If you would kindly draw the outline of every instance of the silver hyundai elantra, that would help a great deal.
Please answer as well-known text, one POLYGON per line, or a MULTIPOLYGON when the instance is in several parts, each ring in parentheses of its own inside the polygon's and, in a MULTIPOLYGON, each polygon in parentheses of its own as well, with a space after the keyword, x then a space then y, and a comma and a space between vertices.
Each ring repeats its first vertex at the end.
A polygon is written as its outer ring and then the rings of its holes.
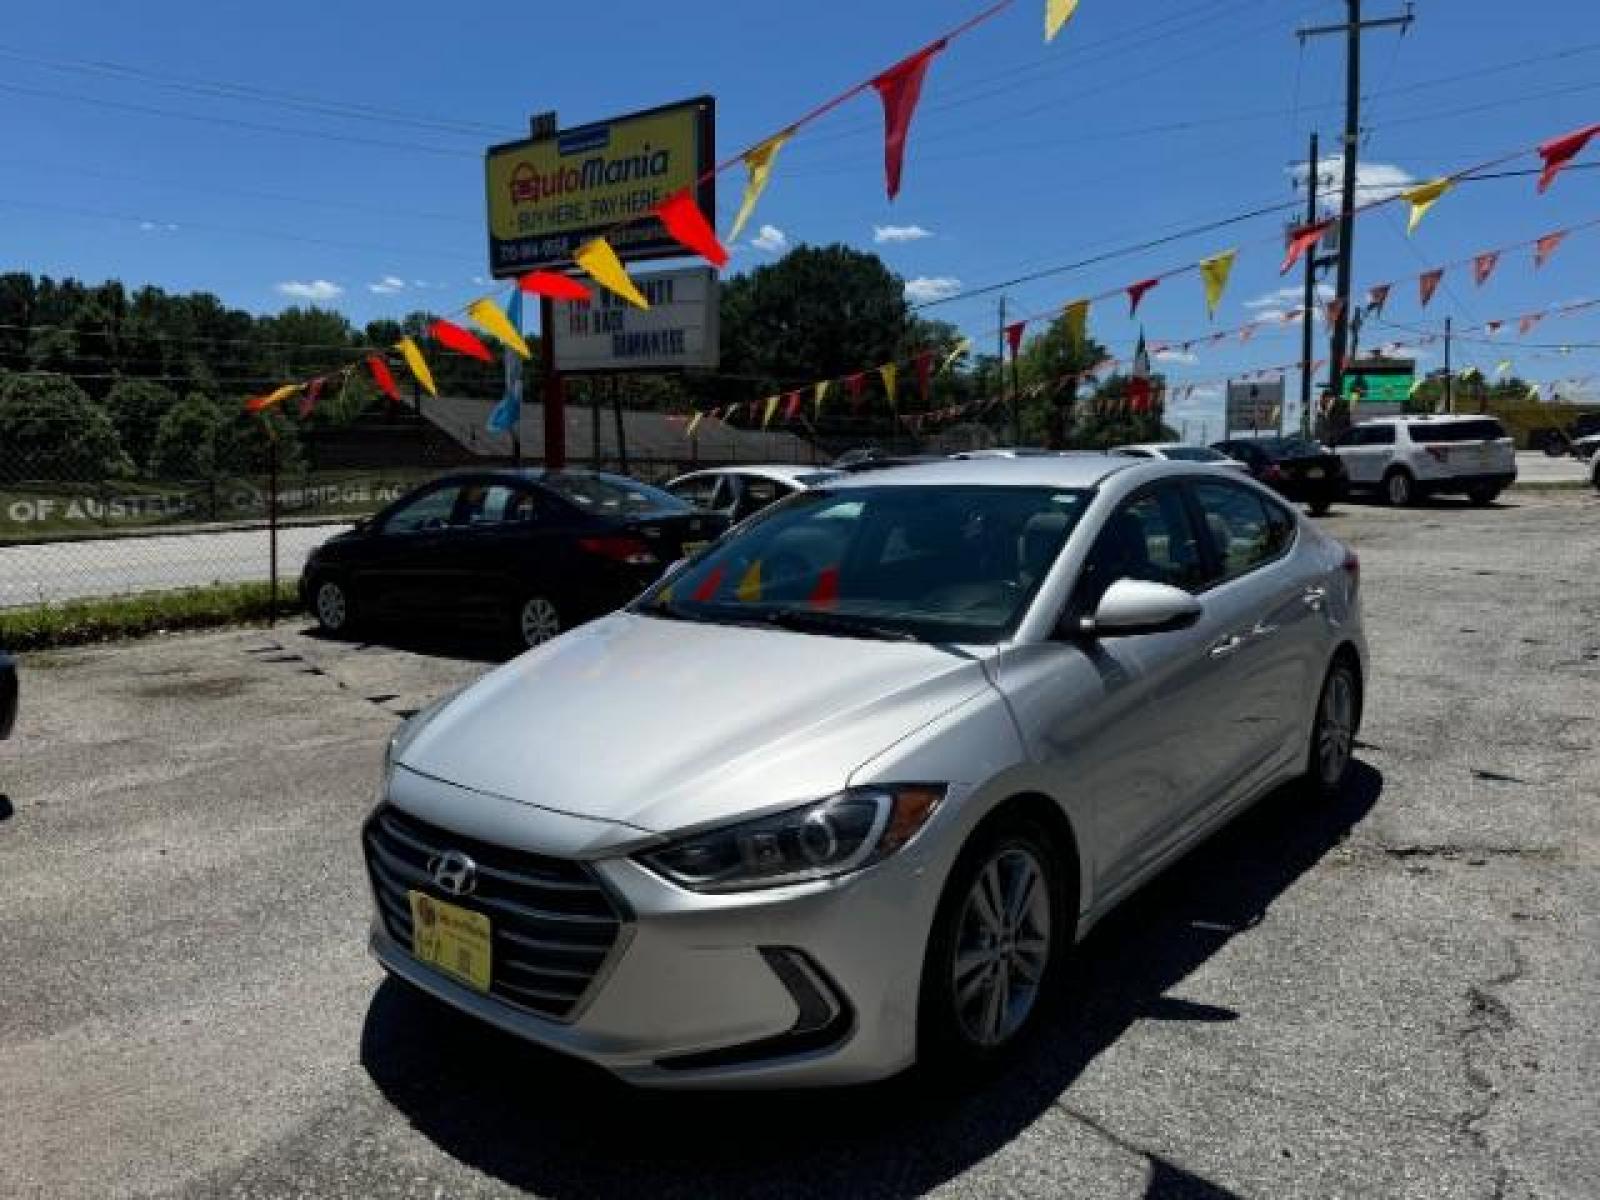
POLYGON ((529 652, 406 722, 390 745, 381 801, 363 831, 376 908, 370 946, 386 969, 473 1016, 646 1085, 735 1087, 837 1084, 886 1077, 921 1059, 963 1068, 1006 1054, 1041 1016, 1069 949, 1119 900, 1267 791, 1300 779, 1308 802, 1339 790, 1348 772, 1366 672, 1355 555, 1251 480, 1200 466, 1094 455, 942 462, 861 474, 791 497, 723 535, 621 611, 529 652))

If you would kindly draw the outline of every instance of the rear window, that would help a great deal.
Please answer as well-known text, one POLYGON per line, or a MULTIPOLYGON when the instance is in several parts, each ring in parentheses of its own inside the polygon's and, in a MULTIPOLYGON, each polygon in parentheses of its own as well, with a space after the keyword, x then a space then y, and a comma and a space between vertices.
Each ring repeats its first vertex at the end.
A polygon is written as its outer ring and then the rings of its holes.
POLYGON ((1227 456, 1207 447, 1191 446, 1165 446, 1161 451, 1168 460, 1179 461, 1209 462, 1226 461, 1227 456))
POLYGON ((693 504, 664 490, 622 476, 550 473, 541 476, 541 482, 584 511, 603 515, 618 516, 652 513, 679 513, 693 511, 693 504))
POLYGON ((1413 422, 1408 425, 1408 432, 1413 442, 1427 444, 1490 441, 1498 440, 1508 436, 1504 428, 1497 420, 1487 418, 1439 423, 1427 423, 1413 422))

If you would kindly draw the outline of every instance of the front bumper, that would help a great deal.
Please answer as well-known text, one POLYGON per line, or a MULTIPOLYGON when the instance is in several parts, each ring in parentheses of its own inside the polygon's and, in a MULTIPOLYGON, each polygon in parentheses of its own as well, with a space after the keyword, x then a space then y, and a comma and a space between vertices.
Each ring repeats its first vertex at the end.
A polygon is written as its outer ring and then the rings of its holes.
MULTIPOLYGON (((588 864, 624 915, 623 928, 603 967, 566 1020, 544 1016, 472 988, 417 960, 386 924, 380 907, 372 925, 370 950, 386 969, 465 1013, 540 1045, 590 1061, 637 1085, 705 1088, 837 1085, 883 1078, 910 1066, 915 1056, 916 1014, 924 946, 947 863, 932 839, 937 819, 906 852, 844 879, 731 895, 698 895, 669 883, 625 855, 593 860, 588 864)), ((533 853, 559 846, 564 836, 546 830, 546 845, 520 847, 533 853)), ((539 825, 568 818, 536 810, 539 825)), ((471 902, 435 892, 439 899, 471 907, 471 902)), ((478 801, 527 808, 478 795, 478 801)))

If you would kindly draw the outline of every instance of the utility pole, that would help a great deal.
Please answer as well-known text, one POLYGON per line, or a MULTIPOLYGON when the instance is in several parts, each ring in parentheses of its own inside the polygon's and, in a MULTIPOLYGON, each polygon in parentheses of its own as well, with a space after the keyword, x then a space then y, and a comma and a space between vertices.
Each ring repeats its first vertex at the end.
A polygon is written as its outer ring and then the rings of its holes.
MULTIPOLYGON (((1007 349, 1006 328, 1007 298, 1002 294, 998 302, 997 347, 997 366, 1001 399, 1005 399, 1006 387, 1006 355, 1007 349)), ((1013 368, 1010 403, 1012 422, 1012 445, 1016 446, 1021 444, 1021 427, 1020 398, 1016 386, 1015 370, 1013 368)))
MULTIPOLYGON (((1302 319, 1301 374, 1301 435, 1309 439, 1311 430, 1311 407, 1316 259, 1316 248, 1312 247, 1305 256, 1305 262, 1302 319)), ((1314 225, 1318 218, 1318 189, 1320 181, 1319 135, 1314 131, 1310 134, 1306 181, 1307 194, 1306 227, 1314 225)))
POLYGON ((1451 414, 1455 414, 1454 389, 1454 377, 1451 361, 1452 337, 1452 319, 1446 316, 1444 326, 1444 338, 1443 361, 1445 376, 1445 399, 1444 412, 1451 414))
POLYGON ((1353 242, 1359 134, 1360 67, 1361 35, 1367 29, 1398 26, 1404 31, 1415 19, 1409 2, 1404 16, 1363 21, 1361 14, 1361 0, 1347 0, 1348 20, 1346 24, 1302 29, 1297 32, 1302 43, 1309 37, 1338 33, 1346 34, 1346 84, 1342 190, 1336 287, 1336 296, 1340 303, 1330 351, 1329 384, 1336 397, 1343 396, 1343 376, 1349 336, 1353 242))

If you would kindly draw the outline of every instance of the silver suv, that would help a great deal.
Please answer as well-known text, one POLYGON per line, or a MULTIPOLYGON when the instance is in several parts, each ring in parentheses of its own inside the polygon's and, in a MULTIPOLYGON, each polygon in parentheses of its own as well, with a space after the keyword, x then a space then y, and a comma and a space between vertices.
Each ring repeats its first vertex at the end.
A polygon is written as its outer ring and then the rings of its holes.
POLYGON ((1513 441, 1498 420, 1484 416, 1420 415, 1372 420, 1352 427, 1337 440, 1333 448, 1345 465, 1351 491, 1375 491, 1392 505, 1403 506, 1426 494, 1463 494, 1475 504, 1488 505, 1517 478, 1513 441))

